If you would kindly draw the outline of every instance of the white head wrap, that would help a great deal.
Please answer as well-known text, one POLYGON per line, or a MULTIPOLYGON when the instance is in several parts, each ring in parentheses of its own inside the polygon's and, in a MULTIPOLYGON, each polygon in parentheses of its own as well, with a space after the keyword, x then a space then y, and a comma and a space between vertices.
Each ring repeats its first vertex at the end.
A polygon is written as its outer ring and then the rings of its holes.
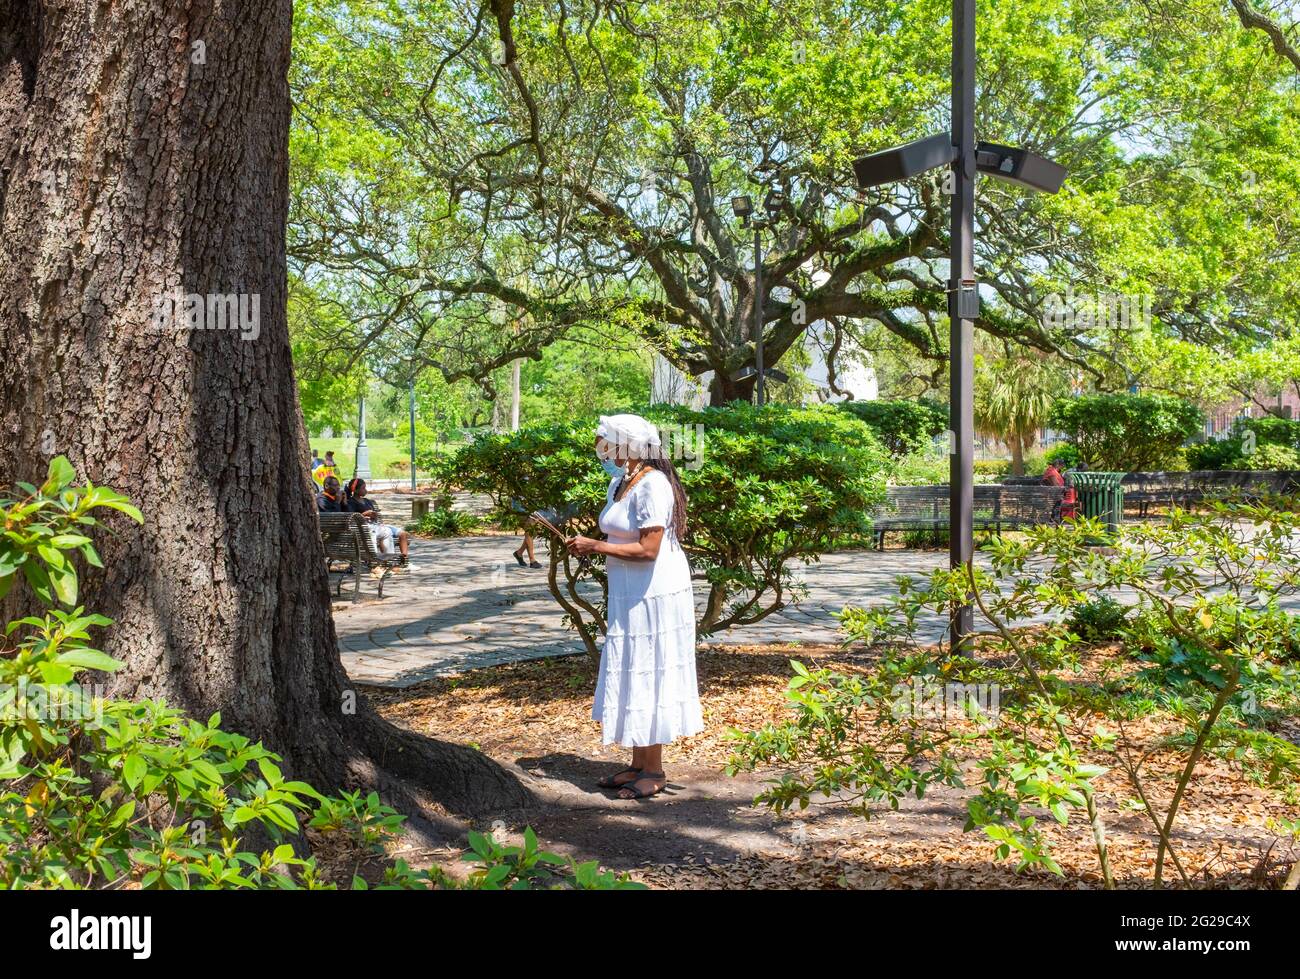
POLYGON ((655 425, 643 417, 633 414, 618 414, 609 416, 601 416, 596 431, 596 435, 617 446, 629 456, 645 459, 654 456, 661 443, 659 432, 655 425))

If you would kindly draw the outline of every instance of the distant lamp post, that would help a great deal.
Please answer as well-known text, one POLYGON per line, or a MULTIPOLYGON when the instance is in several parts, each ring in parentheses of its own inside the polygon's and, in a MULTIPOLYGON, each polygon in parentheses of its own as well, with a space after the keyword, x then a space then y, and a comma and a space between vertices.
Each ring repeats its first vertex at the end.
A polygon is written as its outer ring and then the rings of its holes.
MULTIPOLYGON (((953 166, 954 174, 951 214, 951 249, 948 310, 950 321, 950 566, 955 569, 967 568, 973 559, 973 470, 974 448, 973 403, 973 323, 980 315, 980 298, 973 260, 975 175, 979 172, 1040 192, 1056 193, 1067 174, 1062 166, 1022 148, 975 142, 975 0, 952 0, 952 130, 860 158, 852 164, 858 184, 864 188, 906 179, 939 167, 953 166)), ((969 654, 974 612, 969 601, 952 609, 951 631, 954 650, 969 654)))
POLYGON ((732 198, 731 202, 733 213, 741 220, 742 226, 754 228, 754 308, 753 339, 755 346, 755 366, 745 366, 732 379, 743 380, 752 376, 756 377, 755 402, 759 407, 765 403, 765 381, 768 376, 781 381, 788 381, 788 376, 783 372, 773 368, 765 368, 764 357, 762 256, 761 231, 765 228, 773 226, 785 203, 786 197, 783 191, 774 188, 769 190, 764 199, 763 205, 767 219, 755 218, 753 203, 748 195, 739 195, 732 198))
POLYGON ((365 398, 362 394, 359 403, 359 413, 358 442, 356 447, 354 473, 354 477, 368 480, 371 474, 370 470, 369 451, 366 436, 366 421, 365 398))
POLYGON ((416 413, 415 380, 413 376, 409 381, 408 389, 409 401, 409 443, 410 465, 410 488, 414 491, 417 486, 416 439, 416 413))

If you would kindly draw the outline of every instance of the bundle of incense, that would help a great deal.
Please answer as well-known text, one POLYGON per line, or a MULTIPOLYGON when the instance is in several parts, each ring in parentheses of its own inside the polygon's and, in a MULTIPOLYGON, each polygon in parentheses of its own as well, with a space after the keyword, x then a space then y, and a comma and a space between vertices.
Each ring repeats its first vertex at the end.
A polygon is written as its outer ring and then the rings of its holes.
MULTIPOLYGON (((553 524, 539 513, 535 512, 530 515, 530 519, 551 531, 558 539, 563 546, 568 540, 568 535, 564 534, 553 524)), ((590 568, 590 555, 581 555, 578 560, 580 573, 590 568)))
POLYGON ((567 540, 569 536, 562 532, 553 524, 547 519, 537 512, 530 513, 530 519, 540 524, 550 531, 563 542, 567 540))

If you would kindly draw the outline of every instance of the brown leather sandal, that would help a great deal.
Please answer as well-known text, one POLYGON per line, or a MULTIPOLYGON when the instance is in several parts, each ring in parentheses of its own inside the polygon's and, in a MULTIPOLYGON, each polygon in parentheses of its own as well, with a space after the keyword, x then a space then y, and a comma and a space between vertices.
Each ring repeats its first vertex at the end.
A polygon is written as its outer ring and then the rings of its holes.
POLYGON ((613 781, 620 776, 629 773, 634 773, 640 776, 641 769, 633 767, 627 767, 627 768, 601 779, 596 783, 599 787, 609 789, 619 789, 632 782, 636 781, 635 779, 619 782, 613 781))
POLYGON ((649 798, 663 791, 666 787, 665 772, 652 772, 641 770, 641 777, 619 786, 619 799, 636 800, 649 798), (642 779, 663 780, 664 784, 656 786, 649 791, 643 792, 636 787, 636 783, 642 779), (623 795, 624 790, 633 794, 623 795))

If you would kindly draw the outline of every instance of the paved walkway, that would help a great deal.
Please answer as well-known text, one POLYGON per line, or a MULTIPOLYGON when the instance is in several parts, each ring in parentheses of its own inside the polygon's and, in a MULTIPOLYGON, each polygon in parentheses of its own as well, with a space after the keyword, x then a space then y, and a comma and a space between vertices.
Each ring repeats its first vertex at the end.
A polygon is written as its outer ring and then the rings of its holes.
MULTIPOLYGON (((436 540, 411 539, 412 571, 389 578, 381 601, 372 582, 363 583, 361 603, 350 603, 351 581, 343 584, 343 604, 336 602, 334 615, 343 665, 354 681, 403 688, 434 676, 511 661, 585 652, 580 639, 562 623, 562 612, 546 587, 546 569, 521 569, 510 555, 521 539, 501 534, 436 540)), ((918 576, 947 564, 946 550, 849 551, 826 555, 802 571, 808 594, 803 601, 756 624, 710 635, 709 643, 748 644, 783 642, 832 643, 842 640, 834 614, 847 605, 862 606, 882 601, 896 593, 896 579, 901 575, 918 576)), ((924 642, 939 641, 948 630, 945 617, 931 616, 918 622, 916 638, 924 642)), ((1280 603, 1291 612, 1300 612, 1300 595, 1290 595, 1280 603)), ((707 591, 697 582, 696 601, 702 607, 707 591)), ((1129 604, 1134 597, 1123 590, 1114 597, 1129 604)), ((987 621, 976 611, 976 629, 987 628, 987 621)), ((545 564, 544 542, 538 537, 538 558, 545 564)))
MULTIPOLYGON (((374 583, 364 582, 360 604, 347 602, 351 583, 343 583, 344 604, 334 606, 342 662, 354 681, 402 687, 439 675, 497 663, 583 651, 580 639, 562 623, 562 613, 546 586, 545 570, 519 568, 510 554, 521 538, 496 535, 437 540, 411 539, 412 572, 388 579, 383 600, 376 599, 374 583)), ((834 642, 841 638, 833 614, 847 604, 863 604, 893 594, 896 575, 923 573, 946 562, 946 551, 844 552, 825 556, 805 570, 808 599, 757 624, 713 635, 711 643, 834 642)), ((938 639, 945 625, 937 619, 926 631, 929 638, 938 639)), ((706 597, 697 584, 697 602, 706 597)), ((538 558, 545 563, 545 555, 539 546, 538 558)))

